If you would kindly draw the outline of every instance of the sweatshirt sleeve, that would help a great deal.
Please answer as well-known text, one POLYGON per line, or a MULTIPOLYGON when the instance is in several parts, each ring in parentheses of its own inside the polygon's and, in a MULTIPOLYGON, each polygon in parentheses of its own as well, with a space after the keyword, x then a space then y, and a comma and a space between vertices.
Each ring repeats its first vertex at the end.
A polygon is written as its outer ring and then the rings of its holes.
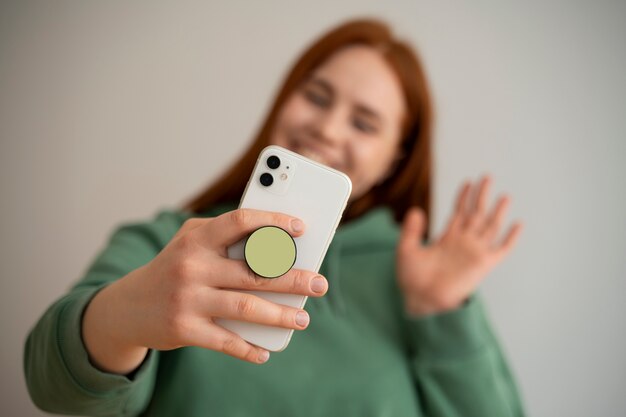
POLYGON ((36 406, 45 411, 54 413, 99 416, 135 416, 145 409, 152 395, 157 371, 159 352, 151 349, 141 365, 129 375, 114 374, 102 371, 91 364, 81 336, 81 320, 86 307, 99 290, 150 261, 167 243, 183 223, 175 212, 163 210, 150 222, 120 225, 110 236, 108 243, 87 269, 85 274, 68 292, 49 307, 31 330, 26 339, 24 354, 24 372, 29 393, 36 406))
POLYGON ((412 371, 416 380, 418 394, 426 417, 520 417, 524 415, 521 399, 512 374, 506 362, 503 352, 488 323, 482 301, 477 294, 473 294, 460 308, 452 311, 421 317, 412 317, 405 313, 412 371))

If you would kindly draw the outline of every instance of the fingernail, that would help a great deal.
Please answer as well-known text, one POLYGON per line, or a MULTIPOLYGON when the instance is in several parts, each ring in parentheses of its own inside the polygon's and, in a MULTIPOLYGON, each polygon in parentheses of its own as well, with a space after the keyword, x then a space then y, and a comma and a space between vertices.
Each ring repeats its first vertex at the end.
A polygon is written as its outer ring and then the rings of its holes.
POLYGON ((326 286, 326 281, 322 276, 318 275, 312 280, 311 285, 311 290, 317 293, 321 293, 325 290, 326 286))
POLYGON ((291 223, 291 227, 293 231, 298 233, 302 231, 304 229, 304 225, 302 221, 298 219, 292 219, 291 223))
POLYGON ((300 326, 306 326, 309 322, 309 317, 307 313, 301 311, 297 313, 296 318, 296 323, 300 326))
POLYGON ((266 362, 269 358, 270 355, 268 351, 262 351, 259 356, 259 361, 262 363, 266 362))

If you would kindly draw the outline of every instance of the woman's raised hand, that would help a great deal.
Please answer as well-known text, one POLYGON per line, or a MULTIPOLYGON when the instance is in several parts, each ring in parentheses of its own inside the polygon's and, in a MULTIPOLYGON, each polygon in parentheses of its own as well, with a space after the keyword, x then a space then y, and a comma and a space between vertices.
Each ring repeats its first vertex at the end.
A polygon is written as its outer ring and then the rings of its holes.
POLYGON ((492 269, 512 250, 522 230, 522 222, 517 222, 510 227, 502 240, 498 240, 505 214, 511 199, 506 195, 501 196, 491 211, 487 212, 487 196, 491 180, 490 176, 484 176, 474 190, 469 182, 464 183, 458 195, 454 212, 443 234, 430 245, 424 246, 421 238, 426 223, 424 213, 419 207, 413 207, 407 212, 402 227, 401 235, 397 248, 396 258, 398 283, 403 293, 406 312, 416 316, 436 313, 458 308, 471 294, 492 269))

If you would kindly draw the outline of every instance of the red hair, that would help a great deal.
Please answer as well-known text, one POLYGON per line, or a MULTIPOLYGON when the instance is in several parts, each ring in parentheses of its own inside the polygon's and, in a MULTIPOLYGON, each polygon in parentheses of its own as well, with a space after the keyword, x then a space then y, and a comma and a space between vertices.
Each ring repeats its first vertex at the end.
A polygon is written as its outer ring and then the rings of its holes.
MULTIPOLYGON (((431 151, 431 142, 433 119, 432 105, 424 70, 413 48, 403 41, 396 39, 387 25, 379 20, 369 19, 359 19, 346 22, 334 28, 310 45, 293 65, 277 95, 260 130, 248 149, 214 182, 184 205, 185 209, 197 214, 217 204, 240 200, 259 153, 266 146, 270 144, 271 134, 279 111, 292 92, 305 80, 308 75, 335 52, 345 46, 359 44, 376 48, 396 74, 403 90, 407 106, 399 152, 402 156, 391 175, 382 182, 374 186, 366 193, 348 204, 342 218, 342 225, 377 206, 386 205, 393 211, 395 221, 400 223, 410 206, 419 206, 426 212, 426 220, 430 219, 432 158, 431 151)), ((424 238, 428 238, 428 227, 424 227, 424 238)))

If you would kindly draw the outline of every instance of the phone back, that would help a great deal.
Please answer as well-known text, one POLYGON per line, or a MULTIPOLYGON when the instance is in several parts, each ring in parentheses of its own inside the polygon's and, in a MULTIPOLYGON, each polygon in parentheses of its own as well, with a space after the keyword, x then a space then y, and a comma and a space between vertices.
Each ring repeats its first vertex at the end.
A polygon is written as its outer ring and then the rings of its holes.
MULTIPOLYGON (((295 239, 297 253, 294 268, 318 272, 350 195, 352 186, 348 176, 338 171, 276 145, 271 145, 263 149, 257 161, 241 201, 239 207, 279 212, 300 218, 305 224, 305 233, 295 239), (267 161, 271 155, 277 156, 281 164, 276 168, 269 168, 267 161), (261 184, 261 175, 270 173, 274 181, 269 186, 261 184)), ((294 330, 240 321, 218 318, 216 323, 236 333, 249 342, 271 351, 280 351, 286 348, 294 330)), ((276 303, 303 309, 308 296, 258 291, 238 290, 256 295, 276 303)), ((228 256, 233 259, 244 259, 245 238, 228 248, 228 256)))

